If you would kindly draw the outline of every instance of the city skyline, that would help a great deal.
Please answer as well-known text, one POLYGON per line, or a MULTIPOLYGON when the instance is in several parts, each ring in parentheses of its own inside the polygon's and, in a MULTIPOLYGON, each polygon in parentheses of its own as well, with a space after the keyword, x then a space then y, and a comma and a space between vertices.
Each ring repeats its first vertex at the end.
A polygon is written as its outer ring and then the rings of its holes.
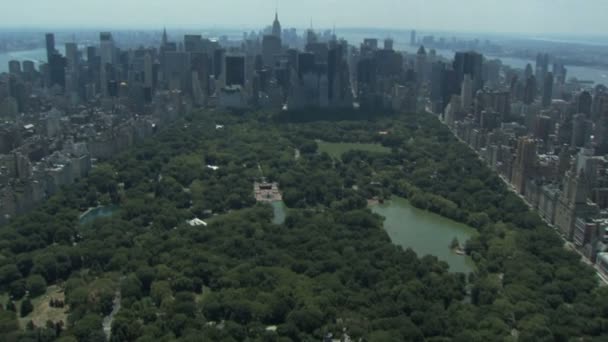
POLYGON ((284 27, 318 27, 405 29, 414 28, 425 30, 486 33, 490 34, 569 35, 584 35, 603 36, 608 27, 602 17, 608 10, 608 3, 596 0, 586 1, 584 7, 577 3, 561 0, 556 1, 538 0, 532 1, 516 0, 508 2, 470 0, 466 7, 454 0, 434 0, 430 1, 414 0, 403 1, 379 0, 373 3, 341 0, 296 2, 291 0, 276 1, 260 0, 233 0, 215 4, 186 0, 182 0, 177 4, 164 1, 150 4, 137 0, 133 0, 126 3, 114 0, 84 4, 73 0, 59 0, 54 2, 38 1, 6 4, 4 13, 11 13, 0 24, 0 28, 22 29, 27 28, 107 28, 144 29, 162 26, 179 29, 185 29, 206 27, 244 29, 251 29, 269 22, 269 18, 278 9, 284 27), (335 11, 326 11, 328 7, 340 9, 335 11), (110 11, 113 15, 99 15, 110 11), (513 18, 517 18, 517 25, 514 25, 513 18), (547 6, 551 6, 551 11, 547 11, 547 6), (56 13, 52 17, 47 13, 56 13))

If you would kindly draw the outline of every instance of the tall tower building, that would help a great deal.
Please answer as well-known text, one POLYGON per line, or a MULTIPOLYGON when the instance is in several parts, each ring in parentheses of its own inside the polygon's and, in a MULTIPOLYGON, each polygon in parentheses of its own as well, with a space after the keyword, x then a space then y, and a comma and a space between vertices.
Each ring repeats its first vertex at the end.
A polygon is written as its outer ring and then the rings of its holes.
POLYGON ((589 142, 593 127, 593 123, 586 118, 585 114, 580 113, 574 116, 573 120, 572 129, 572 137, 571 146, 575 148, 579 148, 587 146, 589 142))
POLYGON ((560 231, 570 239, 573 235, 574 231, 574 223, 577 217, 588 217, 597 214, 597 205, 588 205, 587 200, 589 193, 589 180, 584 169, 578 169, 576 161, 563 178, 563 190, 560 194, 556 208, 556 212, 555 225, 560 231))
POLYGON ((223 84, 226 86, 239 86, 244 87, 246 79, 245 78, 245 57, 240 55, 226 55, 224 65, 225 70, 222 74, 224 78, 223 84))
POLYGON ((168 38, 166 28, 163 28, 163 31, 161 43, 161 47, 163 47, 167 45, 168 43, 168 38))
POLYGON ((592 117, 591 116, 593 99, 591 95, 588 91, 583 91, 576 96, 576 100, 577 112, 585 114, 588 118, 592 117))
POLYGON ((48 33, 45 35, 46 47, 47 59, 47 63, 50 63, 51 59, 51 57, 55 52, 55 43, 54 34, 52 33, 48 33))
POLYGON ((110 32, 101 32, 100 35, 100 56, 102 65, 109 64, 114 64, 114 43, 110 32))
POLYGON ((49 82, 50 80, 49 86, 53 87, 56 85, 63 89, 65 86, 66 75, 65 71, 66 65, 66 60, 63 56, 58 53, 54 53, 50 56, 49 67, 49 82))
POLYGON ((12 60, 8 62, 9 66, 9 73, 14 75, 18 75, 21 74, 22 71, 21 64, 18 60, 12 60))
POLYGON ((532 104, 535 100, 536 99, 537 87, 537 83, 536 78, 533 74, 526 79, 526 82, 524 88, 523 100, 524 104, 528 105, 532 104))
POLYGON ((532 66, 529 62, 526 66, 524 73, 524 79, 528 80, 527 79, 534 75, 533 71, 532 66))
POLYGON ((517 146, 516 159, 513 166, 512 182, 516 189, 520 194, 524 194, 526 181, 533 176, 535 167, 536 157, 536 141, 527 137, 519 138, 517 146))
POLYGON ((475 93, 479 90, 483 88, 483 55, 473 51, 468 52, 456 52, 453 64, 453 68, 458 75, 458 81, 460 85, 464 79, 464 74, 469 74, 473 82, 473 92, 475 93))
POLYGON ((145 56, 144 57, 144 87, 149 88, 151 89, 153 84, 153 63, 152 58, 149 52, 146 52, 145 56))
POLYGON ((410 36, 410 46, 415 46, 417 45, 416 34, 416 30, 412 30, 410 36))
POLYGON ((67 61, 67 67, 71 70, 75 70, 77 66, 78 52, 77 44, 72 42, 70 42, 65 44, 66 57, 67 61))
POLYGON ((281 30, 281 25, 278 18, 278 11, 275 12, 275 18, 272 27, 272 35, 280 39, 281 38, 282 28, 281 30))
POLYGON ((389 38, 388 38, 384 40, 384 50, 393 50, 394 48, 394 43, 393 39, 389 38))
POLYGON ((264 65, 271 68, 274 68, 277 57, 281 52, 281 39, 274 35, 264 35, 262 42, 262 54, 264 65))
POLYGON ((417 53, 416 62, 416 75, 417 79, 420 84, 426 81, 427 77, 426 73, 427 67, 427 55, 424 46, 421 46, 418 51, 417 53))
POLYGON ((546 108, 550 106, 552 101, 553 86, 554 80, 553 73, 551 72, 547 72, 544 79, 543 86, 542 107, 546 108))
MULTIPOLYGON (((542 82, 544 80, 549 68, 549 60, 550 58, 548 54, 539 54, 537 55, 536 64, 536 79, 542 82)), ((544 86, 544 82, 543 84, 540 86, 544 86)))
POLYGON ((473 85, 471 77, 467 74, 464 78, 461 89, 461 97, 463 111, 464 109, 466 114, 467 113, 471 110, 473 98, 473 85))

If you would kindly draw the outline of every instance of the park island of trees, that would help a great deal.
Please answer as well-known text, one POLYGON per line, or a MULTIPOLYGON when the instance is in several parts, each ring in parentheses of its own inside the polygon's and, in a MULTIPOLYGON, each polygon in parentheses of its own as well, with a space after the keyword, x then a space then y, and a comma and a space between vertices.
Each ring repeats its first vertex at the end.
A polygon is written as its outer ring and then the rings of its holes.
POLYGON ((574 253, 564 250, 562 241, 465 146, 457 141, 434 116, 423 114, 399 114, 347 121, 329 116, 312 120, 261 113, 232 114, 209 111, 192 114, 150 140, 96 166, 87 178, 57 194, 31 213, 15 218, 0 230, 0 341, 227 341, 321 341, 325 338, 380 341, 607 341, 608 337, 608 288, 600 287, 593 270, 582 264, 574 253), (368 198, 388 199, 392 196, 407 197, 413 205, 474 227, 480 233, 462 245, 475 262, 475 271, 467 275, 449 272, 447 264, 432 256, 423 256, 392 244, 382 225, 382 218, 367 209, 368 198), (288 213, 284 224, 273 224, 271 205, 255 203, 252 183, 262 178, 279 184, 288 213), (337 158, 319 150, 319 141, 381 144, 384 151, 349 150, 337 158), (86 209, 100 206, 117 207, 113 215, 83 225, 78 218, 86 209), (208 225, 190 226, 189 219, 204 220, 208 225))

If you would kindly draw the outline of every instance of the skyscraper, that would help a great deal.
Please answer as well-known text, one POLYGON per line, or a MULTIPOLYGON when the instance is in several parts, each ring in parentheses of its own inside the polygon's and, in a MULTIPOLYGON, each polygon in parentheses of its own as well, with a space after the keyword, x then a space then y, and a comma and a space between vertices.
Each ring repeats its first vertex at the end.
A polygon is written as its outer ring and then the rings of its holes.
POLYGON ((549 64, 549 60, 550 58, 548 54, 539 54, 537 55, 536 64, 536 79, 542 82, 544 82, 540 85, 544 87, 544 83, 545 77, 548 72, 549 64))
POLYGON ((70 42, 65 44, 66 57, 67 61, 67 65, 69 69, 75 69, 77 65, 78 53, 77 44, 72 42, 70 42))
POLYGON ((275 65, 276 57, 280 54, 281 50, 281 42, 280 38, 274 35, 264 35, 262 42, 262 53, 263 61, 265 66, 273 68, 275 65))
POLYGON ((201 35, 185 35, 184 38, 184 50, 187 52, 202 52, 203 48, 202 37, 201 35))
POLYGON ((587 91, 583 91, 576 96, 576 102, 577 112, 585 114, 587 118, 591 118, 592 106, 593 100, 591 94, 587 91))
POLYGON ((588 146, 589 140, 593 126, 592 122, 586 118, 585 114, 580 113, 574 116, 572 128, 573 128, 571 146, 577 148, 588 146))
POLYGON ((244 87, 245 85, 245 57, 238 55, 229 55, 225 57, 225 61, 224 65, 225 69, 224 78, 224 82, 223 82, 225 86, 233 86, 238 85, 244 87))
POLYGON ((529 105, 533 103, 536 97, 537 91, 537 83, 536 78, 533 74, 526 79, 526 83, 525 83, 523 100, 524 104, 529 105))
POLYGON ((547 72, 544 79, 543 86, 542 107, 546 108, 550 106, 552 101, 552 96, 554 79, 553 74, 552 72, 547 72))
POLYGON ((153 83, 153 63, 152 58, 149 52, 145 52, 147 53, 144 56, 144 87, 146 88, 150 88, 151 90, 153 83))
POLYGON ((281 30, 281 25, 278 18, 278 12, 279 11, 275 12, 275 18, 272 27, 272 35, 280 39, 281 38, 282 28, 281 30))
POLYGON ((473 86, 471 76, 467 74, 464 78, 461 89, 461 99, 462 107, 465 112, 465 114, 469 112, 471 109, 473 97, 473 86))
POLYGON ((513 175, 512 182, 518 192, 522 195, 525 191, 526 180, 533 175, 536 159, 536 142, 532 139, 527 137, 523 137, 518 140, 517 146, 516 159, 513 166, 513 175))
POLYGON ((412 30, 410 36, 410 46, 415 46, 417 45, 416 34, 416 30, 412 30))
POLYGON ((8 62, 9 66, 9 73, 12 74, 17 75, 21 74, 21 63, 17 60, 12 60, 8 62))
POLYGON ((388 38, 384 40, 384 49, 387 50, 393 50, 394 43, 393 39, 389 38, 388 38))
POLYGON ((163 28, 163 31, 161 41, 161 47, 163 47, 167 45, 168 43, 168 37, 167 33, 166 28, 163 28))
POLYGON ((51 56, 55 51, 55 43, 54 34, 52 33, 48 33, 45 35, 46 47, 47 59, 47 63, 50 63, 51 57, 51 56))
POLYGON ((416 75, 418 83, 421 84, 425 82, 427 78, 427 55, 424 46, 420 46, 420 47, 417 53, 416 60, 416 75))
POLYGON ((49 75, 50 87, 57 86, 61 87, 62 89, 65 88, 65 82, 66 76, 65 78, 66 59, 59 53, 55 52, 50 56, 50 60, 48 64, 49 66, 49 75))
POLYGON ((169 82, 169 89, 174 90, 180 90, 185 93, 190 93, 192 85, 191 79, 192 73, 191 74, 190 53, 171 51, 165 53, 165 63, 163 71, 164 79, 169 82))
POLYGON ((226 50, 222 49, 216 49, 215 51, 214 49, 213 60, 213 74, 216 80, 218 80, 222 73, 224 67, 223 66, 224 62, 225 62, 224 58, 226 50))
POLYGON ((114 43, 110 32, 101 32, 100 35, 100 51, 101 63, 102 65, 109 64, 114 64, 114 43))
POLYGON ((473 82, 473 92, 475 93, 483 87, 482 69, 483 61, 483 55, 473 51, 467 52, 456 52, 454 60, 453 67, 456 72, 458 76, 458 81, 460 85, 464 79, 464 75, 466 74, 470 75, 473 82))
POLYGON ((436 113, 442 113, 445 107, 443 105, 443 75, 446 69, 446 64, 442 62, 436 62, 431 65, 430 82, 430 98, 432 105, 433 111, 436 113))

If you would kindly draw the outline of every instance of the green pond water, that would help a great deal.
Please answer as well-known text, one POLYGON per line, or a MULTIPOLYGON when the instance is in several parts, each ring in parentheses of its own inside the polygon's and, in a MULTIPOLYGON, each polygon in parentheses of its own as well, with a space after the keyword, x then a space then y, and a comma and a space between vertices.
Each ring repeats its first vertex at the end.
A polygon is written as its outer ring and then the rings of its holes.
POLYGON ((410 248, 416 252, 420 258, 425 255, 433 255, 449 264, 451 272, 469 273, 474 270, 474 263, 470 257, 456 254, 450 248, 450 244, 456 236, 462 246, 471 237, 478 233, 475 229, 430 212, 415 208, 406 199, 394 197, 390 201, 377 205, 372 206, 371 210, 385 218, 384 227, 394 244, 401 245, 404 249, 410 248))
POLYGON ((272 222, 275 224, 283 224, 285 221, 287 213, 286 212, 286 207, 283 201, 277 201, 272 203, 273 212, 274 214, 272 222))
POLYGON ((391 149, 376 143, 334 143, 317 140, 317 144, 319 152, 324 152, 328 153, 331 157, 336 158, 340 158, 345 153, 353 150, 369 152, 386 153, 390 153, 391 149))
POLYGON ((95 220, 99 218, 106 218, 112 216, 118 211, 119 207, 114 205, 108 206, 101 206, 93 209, 88 212, 80 217, 79 222, 80 224, 85 225, 91 223, 95 220))

